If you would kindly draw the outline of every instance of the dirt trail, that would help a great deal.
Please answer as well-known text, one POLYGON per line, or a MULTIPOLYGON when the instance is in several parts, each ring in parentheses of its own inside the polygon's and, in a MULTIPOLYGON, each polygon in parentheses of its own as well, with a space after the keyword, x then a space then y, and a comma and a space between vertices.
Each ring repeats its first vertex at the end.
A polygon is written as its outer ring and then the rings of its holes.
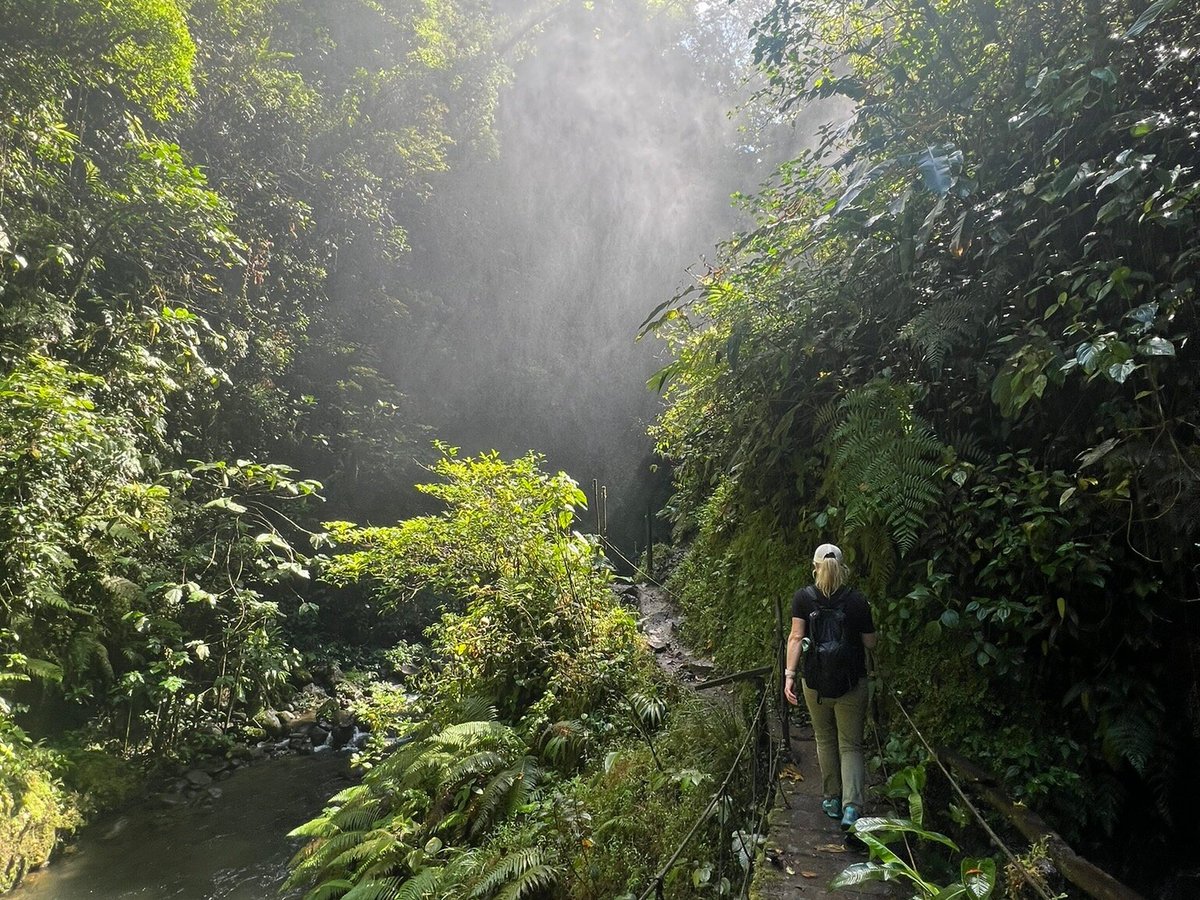
MULTIPOLYGON (((827 884, 849 864, 865 859, 865 853, 847 846, 838 823, 825 815, 821 808, 821 782, 811 728, 802 722, 803 717, 798 711, 792 715, 790 763, 783 766, 769 823, 766 846, 758 858, 750 895, 755 900, 793 900, 797 898, 871 898, 899 896, 887 885, 871 884, 855 890, 831 891, 827 884)), ((661 666, 685 683, 697 683, 724 673, 716 672, 712 662, 689 650, 679 637, 682 617, 663 590, 649 584, 636 585, 636 602, 641 615, 640 625, 661 666)), ((771 716, 774 731, 779 729, 778 716, 771 716)), ((627 596, 632 601, 634 592, 631 588, 627 596)))

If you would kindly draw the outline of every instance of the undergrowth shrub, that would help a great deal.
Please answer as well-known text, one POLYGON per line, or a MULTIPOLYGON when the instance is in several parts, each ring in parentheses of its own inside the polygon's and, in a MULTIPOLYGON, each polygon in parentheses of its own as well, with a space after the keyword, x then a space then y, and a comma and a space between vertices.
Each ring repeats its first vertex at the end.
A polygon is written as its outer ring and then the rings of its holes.
MULTIPOLYGON (((443 513, 408 520, 390 528, 362 528, 338 522, 330 527, 343 552, 332 559, 324 576, 335 583, 363 582, 397 615, 409 599, 437 592, 448 598, 440 620, 429 628, 424 672, 411 705, 386 691, 364 701, 376 733, 393 736, 389 745, 371 747, 364 782, 333 797, 325 813, 292 833, 308 841, 294 859, 290 885, 311 885, 308 898, 371 897, 612 897, 652 874, 711 798, 715 777, 738 742, 737 717, 718 717, 704 704, 682 702, 680 689, 661 672, 637 631, 636 620, 611 589, 612 572, 596 544, 571 528, 585 497, 565 474, 547 475, 534 454, 509 462, 492 453, 466 459, 446 447, 432 471, 443 480, 419 488, 446 503, 443 513)), ((716 871, 716 853, 700 840, 672 874, 671 896, 687 896, 716 871)), ((726 844, 741 797, 736 787, 704 833, 726 844)))
POLYGON ((715 661, 732 670, 752 668, 774 659, 776 632, 775 607, 779 604, 785 628, 790 626, 790 597, 810 574, 808 545, 780 527, 777 517, 765 509, 743 511, 736 505, 733 482, 726 482, 695 512, 696 535, 666 584, 679 599, 684 614, 684 632, 692 644, 712 653, 715 661))
MULTIPOLYGON (((598 900, 640 893, 649 886, 666 856, 674 851, 709 804, 721 778, 729 768, 742 736, 741 723, 727 710, 715 703, 691 698, 673 707, 665 728, 654 737, 653 750, 644 742, 622 742, 563 789, 564 801, 556 823, 562 855, 572 861, 563 896, 583 900, 598 900)), ((694 841, 683 862, 666 879, 666 897, 696 896, 695 873, 709 871, 701 883, 716 885, 723 876, 735 882, 742 872, 721 842, 728 829, 722 827, 743 799, 744 784, 738 783, 702 828, 702 838, 694 841)))

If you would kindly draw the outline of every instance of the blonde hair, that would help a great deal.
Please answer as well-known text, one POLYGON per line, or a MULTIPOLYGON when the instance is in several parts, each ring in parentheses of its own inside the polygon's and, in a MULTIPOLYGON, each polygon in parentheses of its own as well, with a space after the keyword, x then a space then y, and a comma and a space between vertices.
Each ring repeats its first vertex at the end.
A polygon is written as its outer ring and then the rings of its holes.
POLYGON ((814 582, 817 588, 824 596, 830 597, 844 584, 846 576, 846 570, 832 554, 825 558, 813 561, 814 582))

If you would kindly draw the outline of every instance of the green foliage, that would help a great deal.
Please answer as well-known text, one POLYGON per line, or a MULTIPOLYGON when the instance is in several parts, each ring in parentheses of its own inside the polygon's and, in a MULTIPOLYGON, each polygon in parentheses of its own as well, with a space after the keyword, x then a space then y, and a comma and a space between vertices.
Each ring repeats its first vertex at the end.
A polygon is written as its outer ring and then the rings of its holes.
MULTIPOLYGON (((671 708, 666 728, 655 737, 654 748, 658 761, 646 745, 628 744, 608 752, 603 762, 570 785, 558 814, 557 826, 563 857, 571 859, 572 872, 562 896, 590 900, 642 893, 664 860, 676 848, 712 798, 716 779, 728 768, 740 739, 737 719, 696 700, 685 700, 671 708)), ((735 793, 704 826, 704 834, 692 845, 684 863, 667 879, 667 897, 695 897, 697 885, 692 882, 692 870, 707 865, 710 872, 732 824, 733 810, 739 799, 735 793)))
POLYGON ((756 665, 767 657, 771 605, 807 580, 807 553, 822 539, 841 543, 874 602, 881 674, 903 694, 921 728, 1005 773, 1008 790, 1043 809, 1067 832, 1098 839, 1138 809, 1167 820, 1186 773, 1177 753, 1195 741, 1194 627, 1184 599, 1196 596, 1198 468, 1194 350, 1196 134, 1182 124, 1196 116, 1196 9, 1155 3, 1142 14, 1116 2, 1067 5, 1053 15, 1030 4, 827 4, 803 1, 775 3, 755 28, 756 59, 768 82, 761 96, 784 115, 817 98, 841 97, 850 117, 822 130, 819 146, 785 165, 747 206, 756 220, 694 289, 659 308, 645 327, 666 339, 674 358, 656 380, 669 404, 653 430, 660 450, 675 466, 674 537, 693 546, 671 582, 704 638, 729 658, 756 665))
POLYGON ((196 48, 186 22, 184 5, 172 0, 54 0, 38 4, 6 0, 0 8, 6 24, 5 42, 14 52, 4 60, 0 76, 12 86, 29 90, 33 96, 50 87, 41 97, 54 101, 63 77, 74 81, 81 92, 114 93, 162 120, 180 109, 193 92, 192 69, 196 48))
MULTIPOLYGON (((311 886, 308 896, 612 897, 649 875, 691 826, 679 810, 698 815, 713 797, 707 788, 738 742, 736 720, 715 718, 710 705, 680 703, 646 651, 632 617, 610 588, 611 569, 592 541, 572 530, 583 496, 568 476, 545 474, 535 454, 507 462, 493 452, 465 459, 446 447, 432 469, 443 480, 420 488, 445 503, 444 511, 384 527, 331 526, 341 551, 324 568, 335 581, 368 580, 394 609, 427 590, 445 598, 442 619, 428 630, 427 671, 413 705, 391 706, 394 715, 420 717, 403 727, 380 706, 367 714, 380 733, 399 732, 389 748, 371 753, 364 783, 333 798, 325 814, 293 832, 309 841, 296 857, 290 883, 311 886)), ((726 841, 741 795, 735 787, 705 834, 726 841)), ((671 896, 690 896, 690 861, 672 873, 671 896)))
POLYGON ((996 862, 992 859, 963 858, 960 867, 960 881, 947 885, 939 885, 931 882, 911 864, 888 847, 908 834, 925 841, 943 845, 958 854, 960 848, 944 835, 926 830, 912 821, 896 818, 869 817, 859 819, 853 830, 855 836, 868 848, 869 861, 850 865, 830 882, 832 888, 851 888, 872 881, 889 881, 908 882, 915 898, 949 900, 956 898, 976 898, 984 900, 992 894, 996 884, 996 862))
POLYGON ((371 896, 370 891, 388 886, 418 895, 436 885, 442 897, 452 888, 462 896, 492 897, 503 887, 519 895, 540 883, 544 886, 555 881, 554 871, 535 850, 522 857, 493 860, 485 867, 465 863, 479 861, 477 854, 456 852, 452 845, 488 832, 498 822, 535 797, 542 774, 535 760, 525 753, 525 744, 511 728, 494 721, 462 721, 437 729, 431 723, 408 736, 407 744, 370 770, 362 783, 337 794, 324 814, 291 833, 309 840, 295 860, 289 884, 314 883, 310 896, 332 896, 331 891, 354 887, 343 896, 371 896))
POLYGON ((851 546, 860 547, 870 573, 869 584, 876 589, 884 587, 893 571, 896 557, 912 550, 926 528, 926 517, 943 493, 935 472, 945 451, 926 423, 913 413, 916 392, 895 387, 885 380, 848 393, 839 403, 838 412, 826 442, 828 463, 826 480, 829 509, 817 516, 817 528, 836 527, 851 546))

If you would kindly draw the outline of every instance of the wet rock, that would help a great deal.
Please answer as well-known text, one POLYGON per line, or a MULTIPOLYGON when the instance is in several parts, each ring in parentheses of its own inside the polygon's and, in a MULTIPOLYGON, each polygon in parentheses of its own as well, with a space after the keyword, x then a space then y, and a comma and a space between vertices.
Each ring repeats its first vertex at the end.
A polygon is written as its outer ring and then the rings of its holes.
POLYGON ((212 799, 215 800, 219 799, 223 793, 222 789, 218 787, 209 787, 206 791, 207 796, 212 799))
POLYGON ((622 604, 635 609, 640 606, 641 599, 639 586, 634 584, 613 585, 613 590, 622 604))
POLYGON ((286 733, 286 727, 281 720, 278 714, 274 710, 268 709, 262 712, 256 719, 270 737, 278 738, 286 733))
POLYGON ((111 840, 118 836, 129 824, 129 817, 122 816, 112 824, 101 838, 103 840, 111 840))
POLYGON ((701 678, 709 678, 712 674, 714 670, 714 666, 711 662, 699 660, 694 660, 684 663, 683 668, 691 674, 701 678))
POLYGON ((309 732, 309 737, 314 745, 318 746, 324 744, 329 734, 329 729, 323 727, 319 725, 313 725, 309 732))
POLYGON ((341 670, 335 663, 331 663, 314 667, 312 673, 314 677, 314 682, 330 692, 334 692, 337 686, 345 681, 344 673, 341 670))
POLYGON ((209 786, 213 780, 209 773, 200 769, 195 769, 188 772, 185 777, 188 783, 197 788, 209 786))
POLYGON ((326 690, 322 687, 314 683, 310 682, 301 689, 301 692, 305 694, 322 698, 328 696, 326 690))

